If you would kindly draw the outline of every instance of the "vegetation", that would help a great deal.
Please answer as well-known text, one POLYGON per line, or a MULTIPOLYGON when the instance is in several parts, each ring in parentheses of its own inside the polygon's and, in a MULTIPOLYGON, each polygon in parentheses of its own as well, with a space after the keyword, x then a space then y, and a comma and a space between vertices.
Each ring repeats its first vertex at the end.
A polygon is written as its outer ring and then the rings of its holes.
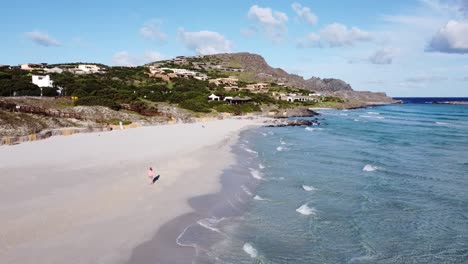
MULTIPOLYGON (((91 106, 96 105, 105 106, 118 111, 123 108, 144 114, 158 111, 152 106, 153 102, 167 102, 195 112, 208 113, 213 111, 230 113, 238 115, 251 112, 260 111, 260 105, 274 105, 280 108, 285 108, 299 106, 314 106, 320 103, 338 104, 344 102, 340 99, 335 97, 326 97, 320 102, 288 102, 279 100, 267 94, 259 94, 246 91, 229 91, 208 82, 190 78, 174 78, 167 82, 159 78, 149 77, 147 67, 109 67, 101 65, 107 70, 103 73, 93 74, 73 74, 69 72, 57 73, 48 73, 54 81, 54 87, 42 89, 43 96, 57 96, 57 88, 62 88, 62 96, 73 96, 79 98, 74 101, 74 105, 82 105, 91 106), (239 105, 232 105, 224 101, 210 102, 206 99, 212 92, 222 97, 229 96, 251 97, 251 102, 239 105)), ((40 88, 31 83, 31 74, 16 67, 1 67, 0 72, 0 96, 40 96, 40 88)), ((211 78, 226 77, 230 75, 235 75, 246 81, 255 82, 253 73, 241 72, 225 73, 210 69, 207 73, 211 78)), ((283 87, 273 84, 268 92, 300 93, 307 94, 312 92, 308 90, 302 90, 283 87)), ((192 62, 200 61, 210 62, 209 58, 191 58, 192 62)), ((166 67, 184 68, 169 62, 163 62, 166 67)), ((239 81, 239 87, 245 87, 249 82, 239 81)), ((67 68, 77 64, 66 64, 67 68)), ((237 67, 234 62, 229 67, 237 67)), ((64 65, 48 65, 62 67, 64 65)), ((39 70, 37 74, 43 74, 39 70)), ((62 107, 69 107, 69 104, 62 107)), ((187 64, 189 69, 191 64, 187 64)))

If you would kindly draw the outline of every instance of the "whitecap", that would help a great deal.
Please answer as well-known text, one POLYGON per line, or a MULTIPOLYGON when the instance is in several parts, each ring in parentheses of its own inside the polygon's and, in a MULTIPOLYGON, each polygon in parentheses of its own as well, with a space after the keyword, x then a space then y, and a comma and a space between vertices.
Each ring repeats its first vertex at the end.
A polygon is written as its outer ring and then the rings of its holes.
POLYGON ((260 170, 266 169, 265 168, 265 167, 262 163, 258 163, 260 164, 258 165, 260 170))
POLYGON ((361 120, 357 119, 354 119, 355 122, 359 122, 361 120))
POLYGON ((311 191, 315 191, 318 190, 314 187, 309 185, 310 186, 306 185, 302 185, 302 188, 306 191, 313 192, 311 191))
POLYGON ((260 133, 265 137, 269 135, 268 134, 263 132, 260 133))
POLYGON ((378 167, 370 164, 366 164, 363 168, 362 170, 366 172, 371 172, 375 171, 379 169, 378 167))
POLYGON ((341 116, 348 116, 348 114, 344 113, 340 113, 341 116))
POLYGON ((367 112, 367 114, 376 115, 380 115, 380 113, 376 112, 367 112))
POLYGON ((447 125, 450 123, 440 122, 435 122, 435 124, 440 125, 447 125))
POLYGON ((289 150, 289 148, 281 146, 277 147, 276 149, 278 152, 287 151, 289 150))
POLYGON ((281 139, 280 142, 281 145, 286 145, 287 143, 281 139))
POLYGON ((381 119, 385 119, 385 118, 381 116, 377 116, 373 115, 372 116, 368 115, 361 115, 358 117, 366 118, 370 118, 381 119))
POLYGON ((305 215, 310 215, 315 216, 317 212, 315 208, 311 207, 309 207, 307 203, 305 204, 304 204, 295 210, 299 213, 305 215))
POLYGON ((258 195, 255 195, 253 199, 255 200, 262 201, 269 201, 269 200, 258 195))
POLYGON ((250 153, 258 155, 257 154, 259 153, 249 148, 244 147, 243 149, 247 152, 250 153))
POLYGON ((243 248, 244 252, 245 252, 252 258, 256 258, 258 255, 258 251, 249 243, 245 243, 243 246, 243 248))
POLYGON ((258 180, 262 180, 263 178, 260 171, 254 169, 250 169, 250 174, 251 172, 252 177, 258 180))
POLYGON ((253 195, 250 191, 245 185, 241 185, 241 188, 247 195, 252 196, 253 195))
POLYGON ((305 130, 310 131, 315 131, 324 130, 321 128, 316 128, 310 127, 306 127, 305 130))

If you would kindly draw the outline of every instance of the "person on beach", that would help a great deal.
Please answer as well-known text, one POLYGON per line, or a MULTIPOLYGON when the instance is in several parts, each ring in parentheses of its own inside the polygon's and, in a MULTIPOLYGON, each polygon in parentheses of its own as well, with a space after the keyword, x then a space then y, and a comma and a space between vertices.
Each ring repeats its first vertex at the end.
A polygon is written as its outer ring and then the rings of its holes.
POLYGON ((151 184, 155 183, 153 182, 154 178, 154 172, 152 168, 153 167, 149 167, 148 174, 148 176, 150 180, 150 184, 151 184))

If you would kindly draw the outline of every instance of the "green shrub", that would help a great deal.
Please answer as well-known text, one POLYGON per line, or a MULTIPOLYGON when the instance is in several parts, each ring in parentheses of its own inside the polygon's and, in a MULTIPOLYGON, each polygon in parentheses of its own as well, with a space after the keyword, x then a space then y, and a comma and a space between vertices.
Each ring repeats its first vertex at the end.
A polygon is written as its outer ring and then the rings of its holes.
POLYGON ((75 101, 75 105, 94 106, 98 105, 99 106, 104 106, 117 111, 121 109, 121 105, 117 103, 111 99, 103 97, 91 96, 85 96, 87 97, 82 97, 75 101))

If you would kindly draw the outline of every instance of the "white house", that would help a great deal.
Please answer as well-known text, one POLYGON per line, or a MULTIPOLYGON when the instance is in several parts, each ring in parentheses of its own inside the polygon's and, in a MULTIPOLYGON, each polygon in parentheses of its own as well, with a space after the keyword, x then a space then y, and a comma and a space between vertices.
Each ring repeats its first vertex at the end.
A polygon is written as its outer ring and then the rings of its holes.
POLYGON ((212 101, 219 101, 220 99, 220 97, 214 94, 211 94, 208 98, 212 101))
POLYGON ((84 73, 99 73, 101 72, 101 68, 99 66, 92 64, 79 64, 77 69, 84 73))
POLYGON ((53 87, 53 81, 51 80, 49 75, 42 76, 40 75, 32 75, 32 83, 42 88, 43 87, 53 87))
POLYGON ((45 68, 44 71, 48 73, 62 73, 63 71, 64 70, 58 67, 54 67, 52 68, 45 68))

